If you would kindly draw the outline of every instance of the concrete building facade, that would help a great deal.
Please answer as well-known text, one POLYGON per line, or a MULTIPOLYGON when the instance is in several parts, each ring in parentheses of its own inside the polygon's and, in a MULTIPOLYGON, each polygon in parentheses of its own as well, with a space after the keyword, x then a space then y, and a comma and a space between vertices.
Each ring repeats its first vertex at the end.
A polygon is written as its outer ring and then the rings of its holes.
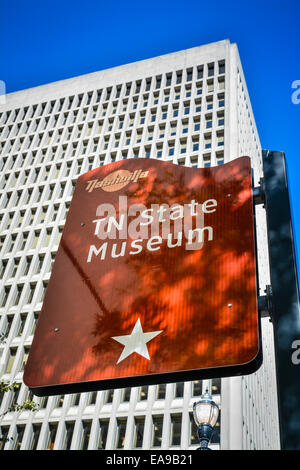
MULTIPOLYGON (((267 318, 262 319, 264 365, 250 376, 140 387, 40 398, 34 397, 22 381, 23 372, 75 184, 79 175, 89 170, 123 158, 156 158, 187 166, 202 167, 220 165, 243 155, 251 156, 256 185, 262 175, 261 148, 237 46, 228 40, 210 44, 9 94, 0 108, 0 222, 1 226, 0 311, 1 344, 0 349, 0 379, 21 384, 17 390, 4 393, 1 398, 0 419, 1 435, 8 439, 1 442, 2 449, 196 449, 198 442, 192 416, 192 405, 207 387, 220 407, 220 416, 211 446, 215 449, 279 449, 279 438, 272 326, 267 318), (28 397, 39 403, 39 411, 9 411, 14 404, 24 402, 28 397)), ((257 221, 259 282, 262 294, 269 277, 264 209, 258 206, 257 221)))

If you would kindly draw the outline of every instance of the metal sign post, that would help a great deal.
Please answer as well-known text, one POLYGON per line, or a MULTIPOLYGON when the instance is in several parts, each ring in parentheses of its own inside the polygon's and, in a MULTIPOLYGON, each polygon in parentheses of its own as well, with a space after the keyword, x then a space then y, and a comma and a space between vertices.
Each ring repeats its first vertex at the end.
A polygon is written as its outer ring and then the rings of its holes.
POLYGON ((266 210, 272 292, 272 311, 271 315, 274 329, 274 337, 278 395, 281 446, 282 450, 291 449, 300 450, 300 315, 297 270, 293 234, 285 157, 284 152, 263 150, 264 189, 264 201, 266 210))

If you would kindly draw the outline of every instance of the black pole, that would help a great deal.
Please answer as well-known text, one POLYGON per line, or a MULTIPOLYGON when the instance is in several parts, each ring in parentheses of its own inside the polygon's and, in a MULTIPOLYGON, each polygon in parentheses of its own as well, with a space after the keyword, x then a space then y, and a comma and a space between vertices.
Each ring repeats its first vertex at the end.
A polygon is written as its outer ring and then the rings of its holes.
POLYGON ((196 449, 199 450, 211 450, 208 446, 209 443, 211 439, 213 433, 213 429, 212 426, 206 423, 202 423, 202 424, 198 426, 198 435, 200 442, 200 447, 196 449))
POLYGON ((286 166, 285 154, 283 152, 263 150, 263 159, 265 204, 267 220, 270 268, 272 291, 272 319, 274 331, 274 338, 276 365, 280 430, 281 450, 300 450, 300 317, 298 281, 291 212, 286 166))

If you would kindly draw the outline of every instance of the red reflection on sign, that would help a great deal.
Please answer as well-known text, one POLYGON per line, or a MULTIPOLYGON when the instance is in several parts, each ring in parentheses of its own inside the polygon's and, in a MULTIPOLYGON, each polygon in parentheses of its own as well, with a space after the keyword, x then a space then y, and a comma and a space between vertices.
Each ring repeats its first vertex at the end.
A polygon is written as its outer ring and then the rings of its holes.
POLYGON ((216 377, 225 368, 248 364, 257 357, 259 346, 251 175, 250 158, 243 157, 218 167, 199 169, 185 167, 150 159, 133 159, 119 161, 91 171, 81 176, 77 183, 25 370, 24 381, 32 389, 40 392, 65 384, 86 384, 84 389, 90 390, 96 382, 99 389, 111 380, 138 377, 137 384, 159 374, 167 383, 169 374, 186 371, 216 371, 216 377))

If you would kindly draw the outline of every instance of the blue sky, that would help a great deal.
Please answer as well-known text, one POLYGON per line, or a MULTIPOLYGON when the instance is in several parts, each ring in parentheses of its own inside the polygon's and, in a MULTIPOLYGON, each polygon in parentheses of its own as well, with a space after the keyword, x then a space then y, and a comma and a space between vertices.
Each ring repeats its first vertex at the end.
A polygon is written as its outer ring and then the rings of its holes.
POLYGON ((238 45, 258 130, 263 148, 286 151, 296 236, 300 244, 300 186, 297 181, 300 170, 300 155, 298 141, 300 126, 300 104, 292 103, 292 83, 300 78, 300 0, 254 0, 250 1, 220 0, 150 1, 107 2, 92 0, 13 1, 1 0, 0 5, 1 26, 0 31, 0 80, 5 81, 7 93, 22 89, 176 51, 227 38, 238 45))

